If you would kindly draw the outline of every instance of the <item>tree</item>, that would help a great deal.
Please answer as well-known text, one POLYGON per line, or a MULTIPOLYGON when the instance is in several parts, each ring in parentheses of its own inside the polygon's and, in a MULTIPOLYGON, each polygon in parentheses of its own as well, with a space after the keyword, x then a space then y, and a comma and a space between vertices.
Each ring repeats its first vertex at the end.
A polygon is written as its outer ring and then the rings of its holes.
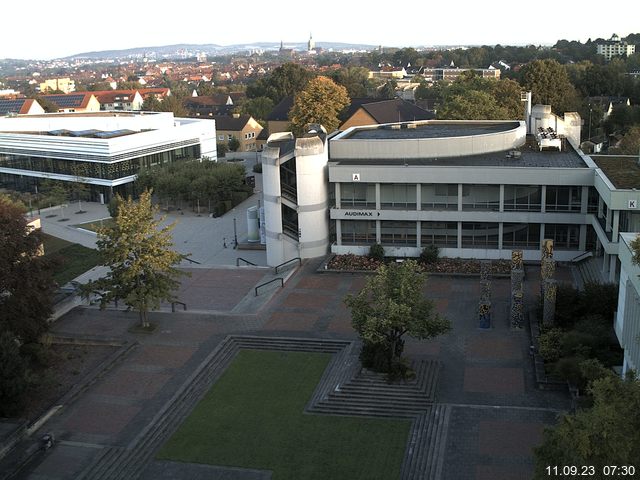
POLYGON ((240 147, 240 142, 235 136, 231 136, 233 137, 228 141, 228 149, 233 152, 236 152, 240 147))
POLYGON ((620 139, 620 143, 617 147, 610 149, 610 152, 613 153, 625 155, 638 155, 640 152, 640 126, 635 126, 630 128, 626 134, 620 139))
POLYGON ((29 384, 27 370, 27 362, 20 352, 20 342, 11 331, 2 330, 0 333, 0 417, 6 417, 14 415, 19 412, 22 408, 23 401, 29 384))
POLYGON ((49 327, 47 322, 52 310, 52 297, 55 284, 52 278, 51 265, 47 259, 41 255, 42 238, 40 232, 29 228, 24 217, 24 207, 13 202, 6 196, 0 194, 0 273, 0 331, 12 331, 21 343, 37 342, 40 336, 49 327))
POLYGON ((346 68, 342 68, 334 72, 331 77, 335 82, 345 87, 350 98, 366 97, 372 88, 371 81, 369 78, 369 70, 363 67, 348 67, 346 68))
POLYGON ((442 317, 435 311, 433 303, 424 297, 423 291, 426 275, 420 271, 419 265, 412 259, 399 264, 382 265, 374 276, 368 279, 364 288, 356 295, 348 295, 344 302, 351 311, 353 326, 365 343, 380 346, 387 354, 386 360, 389 371, 400 361, 404 344, 402 338, 406 333, 417 339, 429 339, 448 332, 451 328, 450 322, 442 317))
POLYGON ((225 156, 228 151, 228 147, 227 143, 221 142, 219 142, 215 145, 217 145, 217 157, 220 158, 226 157, 225 156))
POLYGON ((321 76, 310 81, 306 88, 295 97, 294 104, 290 112, 291 126, 293 132, 297 135, 303 134, 308 124, 322 124, 328 132, 333 132, 339 125, 339 114, 350 102, 346 89, 342 86, 337 84, 327 77, 321 76))
POLYGON ((160 111, 161 103, 155 95, 148 95, 144 100, 141 107, 141 111, 160 111))
POLYGON ((535 479, 549 479, 546 467, 550 465, 586 465, 595 467, 595 474, 588 478, 607 479, 612 476, 603 474, 603 467, 613 465, 634 465, 638 469, 637 460, 640 456, 640 416, 638 412, 640 405, 640 382, 632 378, 633 374, 624 379, 609 373, 591 383, 590 392, 593 399, 593 407, 578 411, 574 414, 564 416, 556 427, 545 429, 542 445, 535 449, 535 479))
POLYGON ((41 96, 37 96, 35 99, 45 111, 45 113, 56 113, 59 111, 60 107, 55 103, 53 101, 46 97, 41 96))
POLYGON ((165 112, 172 112, 175 117, 186 117, 188 113, 187 109, 184 105, 183 98, 175 94, 165 97, 160 104, 158 111, 165 112))
POLYGON ((273 101, 267 97, 255 97, 257 98, 248 99, 242 107, 245 113, 251 115, 254 119, 259 120, 265 120, 273 109, 274 105, 273 101))
POLYGON ((382 86, 378 88, 376 97, 383 99, 391 99, 395 98, 396 94, 396 90, 397 84, 396 80, 392 79, 386 81, 382 86))
POLYGON ((525 65, 521 71, 521 83, 524 88, 532 92, 532 99, 535 104, 542 104, 551 105, 554 111, 562 113, 569 111, 573 111, 577 109, 577 93, 570 80, 567 71, 561 64, 554 60, 536 60, 525 65))
POLYGON ((131 309, 136 310, 139 314, 141 328, 148 328, 147 312, 158 307, 162 301, 170 302, 174 300, 173 291, 180 286, 179 277, 186 274, 175 267, 187 256, 170 249, 172 245, 171 232, 175 224, 159 227, 164 218, 155 219, 157 208, 151 204, 151 191, 145 190, 137 203, 130 198, 121 203, 114 226, 99 228, 97 246, 104 265, 110 268, 105 277, 83 284, 82 292, 86 298, 95 293, 99 298, 102 310, 112 301, 121 300, 131 309))
POLYGON ((292 63, 285 63, 274 70, 270 76, 261 79, 247 87, 247 97, 254 98, 264 96, 269 98, 273 101, 274 105, 278 104, 281 100, 288 96, 292 96, 303 90, 307 84, 314 76, 314 74, 300 65, 292 63))

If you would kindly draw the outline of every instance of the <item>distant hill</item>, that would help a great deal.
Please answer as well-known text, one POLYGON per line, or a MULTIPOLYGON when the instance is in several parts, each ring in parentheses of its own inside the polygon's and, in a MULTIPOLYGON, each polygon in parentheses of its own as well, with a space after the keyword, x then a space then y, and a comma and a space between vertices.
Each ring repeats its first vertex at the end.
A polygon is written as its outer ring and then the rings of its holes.
MULTIPOLYGON (((86 52, 75 54, 64 58, 66 59, 118 59, 144 56, 162 58, 194 56, 198 51, 210 55, 222 55, 257 50, 274 51, 280 48, 280 42, 257 42, 248 44, 238 44, 225 46, 214 44, 182 44, 159 46, 140 47, 118 50, 110 50, 86 52)), ((370 50, 376 47, 372 45, 357 44, 334 42, 316 42, 316 47, 328 50, 370 50)), ((307 42, 286 42, 283 47, 291 48, 301 51, 307 48, 307 42)))

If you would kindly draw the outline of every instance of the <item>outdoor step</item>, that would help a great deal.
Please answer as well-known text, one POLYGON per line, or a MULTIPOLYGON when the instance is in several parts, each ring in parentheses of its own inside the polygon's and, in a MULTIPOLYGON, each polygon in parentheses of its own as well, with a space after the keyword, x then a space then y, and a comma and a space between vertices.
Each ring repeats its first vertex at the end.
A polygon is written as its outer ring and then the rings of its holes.
POLYGON ((89 468, 85 468, 78 476, 78 480, 85 480, 94 479, 99 480, 103 478, 109 478, 108 473, 109 467, 119 460, 126 450, 121 447, 105 447, 89 468))
POLYGON ((412 418, 424 412, 418 410, 412 411, 404 411, 370 407, 370 408, 359 407, 339 408, 323 406, 318 405, 318 406, 314 408, 313 413, 320 413, 330 415, 353 416, 385 417, 390 418, 412 418))
POLYGON ((420 457, 420 450, 422 447, 421 439, 422 441, 423 429, 427 428, 427 422, 428 414, 423 414, 416 417, 412 425, 410 436, 403 461, 401 472, 401 480, 407 480, 413 478, 408 474, 415 470, 420 457))
POLYGON ((371 392, 361 391, 363 392, 345 391, 339 391, 329 392, 328 396, 332 398, 349 398, 365 400, 369 399, 383 401, 393 401, 405 403, 410 402, 422 404, 425 403, 433 403, 433 399, 423 394, 402 394, 391 392, 371 392))
POLYGON ((338 408, 378 408, 392 411, 413 412, 422 412, 430 407, 430 404, 426 403, 422 404, 416 403, 403 403, 395 402, 373 401, 369 400, 365 401, 359 401, 351 399, 331 399, 331 401, 320 402, 321 405, 330 406, 338 408))

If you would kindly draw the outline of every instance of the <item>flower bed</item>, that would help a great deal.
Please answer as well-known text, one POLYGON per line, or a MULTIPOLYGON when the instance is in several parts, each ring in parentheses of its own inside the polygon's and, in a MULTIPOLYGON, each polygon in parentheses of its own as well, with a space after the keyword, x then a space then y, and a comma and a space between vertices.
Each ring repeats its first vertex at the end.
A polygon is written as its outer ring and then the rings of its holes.
MULTIPOLYGON (((476 259, 444 258, 440 258, 436 263, 423 264, 424 269, 428 272, 435 273, 458 274, 480 274, 480 269, 481 261, 476 259)), ((367 256, 363 256, 351 254, 344 255, 336 255, 327 263, 327 268, 331 270, 351 270, 374 271, 383 263, 367 256)), ((491 263, 491 273, 494 274, 508 275, 511 270, 510 262, 506 260, 493 260, 491 263)), ((387 262, 395 260, 388 258, 387 262)))

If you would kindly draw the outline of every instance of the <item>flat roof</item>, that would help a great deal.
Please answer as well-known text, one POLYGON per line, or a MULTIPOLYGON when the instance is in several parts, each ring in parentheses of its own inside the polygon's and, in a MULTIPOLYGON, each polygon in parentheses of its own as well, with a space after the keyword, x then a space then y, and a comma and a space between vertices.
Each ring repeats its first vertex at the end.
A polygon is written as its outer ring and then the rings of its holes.
POLYGON ((14 118, 30 119, 37 118, 47 118, 60 117, 64 118, 75 117, 135 117, 147 115, 156 115, 162 112, 132 111, 98 111, 94 112, 57 112, 40 114, 20 115, 14 118))
POLYGON ((591 155, 591 157, 598 167, 603 171, 606 176, 617 189, 640 189, 640 165, 637 164, 639 160, 637 156, 594 155, 591 155))
POLYGON ((340 139, 382 139, 386 140, 403 139, 440 138, 445 138, 491 134, 509 131, 518 128, 521 124, 517 121, 502 121, 493 123, 485 121, 480 122, 466 121, 462 122, 428 121, 421 121, 414 123, 408 123, 358 127, 340 139), (408 125, 415 125, 410 129, 408 125))
POLYGON ((480 166, 497 167, 560 168, 589 168, 578 153, 572 148, 568 141, 563 142, 565 151, 549 150, 540 151, 533 137, 528 136, 526 144, 519 148, 490 153, 453 157, 440 158, 400 159, 396 158, 390 159, 352 159, 328 160, 335 165, 366 165, 370 166, 385 165, 436 166, 455 166, 476 167, 480 166), (519 157, 512 155, 514 151, 520 152, 519 157))

